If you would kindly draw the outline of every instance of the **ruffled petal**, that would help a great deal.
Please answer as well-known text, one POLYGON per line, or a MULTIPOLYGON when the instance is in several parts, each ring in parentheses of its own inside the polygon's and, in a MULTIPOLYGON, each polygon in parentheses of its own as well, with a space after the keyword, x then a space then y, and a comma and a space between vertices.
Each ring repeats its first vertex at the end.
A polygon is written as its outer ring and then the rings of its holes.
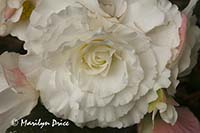
POLYGON ((47 18, 53 13, 57 13, 62 10, 66 8, 68 6, 74 4, 75 1, 67 0, 61 0, 57 1, 53 0, 40 0, 37 4, 37 5, 31 16, 30 20, 31 24, 36 25, 34 24, 38 25, 43 26, 47 24, 47 18))
POLYGON ((163 12, 158 9, 158 8, 154 5, 158 3, 157 2, 156 0, 142 0, 138 1, 129 1, 128 4, 127 14, 124 16, 124 20, 121 22, 124 24, 130 25, 132 27, 137 27, 146 33, 155 27, 156 27, 162 24, 164 21, 165 16, 164 16, 163 12))

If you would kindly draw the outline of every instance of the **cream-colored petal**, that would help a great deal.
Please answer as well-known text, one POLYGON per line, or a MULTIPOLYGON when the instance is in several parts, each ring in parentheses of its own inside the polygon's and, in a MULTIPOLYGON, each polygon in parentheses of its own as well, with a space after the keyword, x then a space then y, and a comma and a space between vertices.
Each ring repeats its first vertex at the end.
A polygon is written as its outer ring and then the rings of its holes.
POLYGON ((155 27, 161 25, 164 21, 164 17, 165 19, 164 13, 158 9, 155 5, 157 4, 157 0, 139 0, 141 1, 135 0, 137 1, 129 1, 128 6, 127 13, 124 17, 124 20, 121 22, 124 24, 129 25, 132 27, 137 27, 146 33, 155 27))
POLYGON ((26 31, 29 23, 27 22, 22 22, 15 24, 15 25, 12 29, 11 33, 10 34, 15 37, 16 37, 21 40, 24 41, 26 41, 27 40, 26 31))
POLYGON ((20 8, 23 3, 25 0, 7 0, 7 3, 8 7, 12 8, 16 8, 16 9, 20 8))
POLYGON ((67 0, 61 0, 57 1, 53 0, 40 0, 37 5, 31 16, 31 19, 30 17, 31 24, 35 25, 39 25, 43 26, 47 24, 47 20, 49 16, 53 13, 57 13, 62 10, 69 6, 70 5, 74 4, 75 1, 67 0))
POLYGON ((126 12, 127 8, 127 1, 125 0, 98 0, 99 4, 101 9, 103 10, 108 14, 113 17, 115 17, 119 18, 126 12))
POLYGON ((98 0, 94 0, 90 1, 86 0, 78 0, 78 2, 79 2, 84 6, 90 10, 94 13, 97 13, 103 16, 108 17, 109 17, 109 15, 103 11, 100 7, 98 0))
POLYGON ((9 19, 7 20, 10 22, 11 22, 15 23, 19 21, 23 11, 23 7, 22 7, 18 9, 13 16, 9 19))
POLYGON ((152 90, 155 83, 155 79, 157 75, 157 71, 156 68, 157 62, 154 55, 153 51, 150 49, 144 52, 139 55, 139 59, 143 70, 144 72, 144 78, 141 83, 140 85, 140 89, 138 90, 136 99, 141 96, 144 96, 151 88, 152 90))
POLYGON ((169 124, 174 125, 175 124, 178 117, 178 115, 175 108, 173 108, 175 107, 171 105, 167 105, 167 108, 165 112, 160 112, 160 115, 163 120, 167 123, 171 123, 169 124))
POLYGON ((151 39, 154 45, 162 46, 166 47, 168 46, 170 48, 174 48, 178 46, 180 41, 179 36, 179 27, 178 27, 172 23, 169 23, 169 24, 154 28, 153 30, 146 34, 148 35, 151 39))

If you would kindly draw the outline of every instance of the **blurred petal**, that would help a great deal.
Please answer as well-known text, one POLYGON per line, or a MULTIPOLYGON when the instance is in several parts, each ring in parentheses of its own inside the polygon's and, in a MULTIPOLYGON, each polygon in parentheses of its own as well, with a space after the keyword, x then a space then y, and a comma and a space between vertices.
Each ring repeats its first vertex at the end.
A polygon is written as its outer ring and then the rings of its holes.
POLYGON ((1 66, 0 67, 0 92, 7 88, 9 88, 9 86, 4 76, 3 70, 1 66))
POLYGON ((184 108, 177 108, 178 116, 179 116, 177 121, 174 126, 171 125, 164 122, 160 120, 159 120, 155 122, 154 133, 200 133, 200 124, 196 117, 192 114, 193 113, 188 110, 190 109, 184 108))
POLYGON ((10 34, 15 37, 16 37, 20 40, 26 41, 27 39, 26 32, 25 32, 28 25, 28 23, 26 20, 25 22, 21 22, 16 24, 12 29, 11 33, 10 34))
POLYGON ((0 62, 2 66, 1 72, 5 74, 4 75, 1 73, 0 82, 5 84, 4 86, 0 86, 4 88, 0 88, 0 132, 5 132, 8 127, 11 126, 11 122, 15 119, 19 119, 29 114, 36 104, 37 104, 38 94, 36 91, 27 80, 23 73, 18 69, 17 64, 17 54, 12 54, 6 53, 0 56, 0 62), (7 85, 5 81, 7 81, 7 85))
POLYGON ((138 129, 138 133, 153 133, 153 129, 152 131, 153 127, 153 123, 151 117, 151 115, 146 115, 140 124, 139 123, 138 129))
POLYGON ((179 60, 182 56, 182 54, 184 50, 186 43, 185 44, 187 29, 187 24, 188 20, 186 15, 184 14, 182 14, 182 23, 180 28, 179 29, 179 37, 180 39, 178 47, 177 45, 175 52, 174 50, 174 55, 171 61, 170 62, 170 67, 173 68, 175 64, 176 65, 177 65, 177 61, 179 61, 179 60))
POLYGON ((8 7, 13 8, 17 8, 15 9, 19 8, 20 8, 20 7, 24 1, 25 0, 9 0, 7 1, 8 7))
POLYGON ((187 16, 191 16, 193 12, 193 10, 195 6, 198 1, 199 0, 190 0, 190 2, 188 6, 183 10, 183 13, 187 15, 187 16))
POLYGON ((188 22, 187 34, 186 37, 184 49, 181 56, 179 63, 179 73, 181 73, 182 74, 178 76, 184 76, 188 74, 192 71, 192 69, 195 65, 197 63, 198 51, 200 47, 199 42, 200 44, 200 40, 199 38, 200 34, 200 30, 196 25, 196 21, 195 17, 191 17, 191 18, 188 22))
POLYGON ((10 17, 8 20, 10 22, 11 22, 15 23, 19 21, 23 11, 23 7, 19 8, 19 9, 15 11, 15 13, 11 16, 10 17))

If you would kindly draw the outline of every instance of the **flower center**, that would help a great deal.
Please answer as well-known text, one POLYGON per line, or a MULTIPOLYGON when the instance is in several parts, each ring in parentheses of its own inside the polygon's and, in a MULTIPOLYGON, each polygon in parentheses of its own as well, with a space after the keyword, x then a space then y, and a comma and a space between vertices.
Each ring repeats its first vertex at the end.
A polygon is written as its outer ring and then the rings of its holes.
POLYGON ((113 59, 113 55, 117 51, 110 46, 105 44, 102 44, 103 41, 98 40, 94 40, 89 44, 83 44, 80 49, 81 57, 81 61, 82 67, 85 71, 87 74, 92 75, 96 75, 101 74, 99 75, 106 76, 108 73, 113 59))

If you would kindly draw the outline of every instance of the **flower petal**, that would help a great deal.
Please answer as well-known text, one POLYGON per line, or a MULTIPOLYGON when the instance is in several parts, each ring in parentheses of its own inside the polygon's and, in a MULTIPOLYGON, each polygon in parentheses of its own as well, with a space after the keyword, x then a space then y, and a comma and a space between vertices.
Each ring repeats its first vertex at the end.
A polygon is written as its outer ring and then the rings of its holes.
POLYGON ((17 67, 16 61, 17 55, 15 54, 10 54, 6 53, 0 56, 0 62, 2 66, 5 75, 4 83, 6 78, 9 88, 0 88, 0 130, 1 132, 5 132, 8 127, 11 126, 11 122, 16 119, 19 119, 29 114, 36 104, 37 104, 38 94, 36 91, 26 79, 26 78, 23 74, 17 67))
POLYGON ((164 14, 154 5, 157 4, 157 0, 138 0, 136 1, 131 1, 128 3, 128 7, 126 16, 124 16, 123 24, 127 24, 133 27, 135 27, 132 25, 135 25, 144 31, 145 33, 149 31, 155 27, 161 25, 164 21, 164 14))
POLYGON ((164 122, 160 120, 157 120, 155 124, 155 126, 153 132, 154 133, 199 133, 200 131, 200 124, 198 120, 192 113, 192 112, 188 111, 190 110, 186 108, 177 108, 178 116, 179 116, 177 121, 174 126, 171 125, 164 122))

